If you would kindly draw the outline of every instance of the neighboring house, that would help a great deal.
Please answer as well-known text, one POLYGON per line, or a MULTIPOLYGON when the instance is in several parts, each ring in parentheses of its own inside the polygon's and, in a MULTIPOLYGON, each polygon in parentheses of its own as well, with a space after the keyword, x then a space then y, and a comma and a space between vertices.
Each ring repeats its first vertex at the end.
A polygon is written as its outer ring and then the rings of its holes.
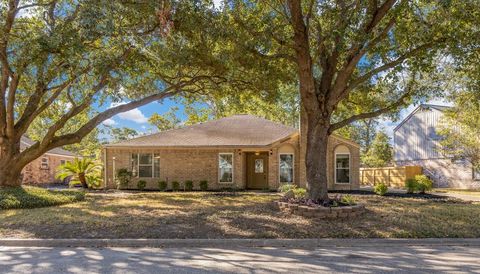
MULTIPOLYGON (((199 181, 207 180, 210 189, 234 187, 244 189, 277 189, 280 184, 295 184, 305 187, 305 174, 304 153, 305 142, 300 142, 300 135, 297 129, 250 115, 235 115, 229 117, 140 137, 105 146, 102 158, 105 163, 105 181, 108 188, 116 188, 114 175, 119 169, 124 168, 132 172, 134 177, 129 188, 135 188, 138 180, 147 180, 147 188, 158 189, 158 181, 167 181, 170 187, 172 181, 184 182, 191 179, 197 189, 199 181)), ((359 146, 355 143, 333 135, 329 141, 328 166, 329 179, 328 184, 330 189, 359 189, 359 146)))
MULTIPOLYGON (((22 173, 23 183, 26 184, 45 184, 49 183, 60 182, 55 178, 55 174, 58 166, 66 162, 74 159, 77 156, 71 152, 65 150, 60 148, 54 148, 35 160, 30 163, 23 169, 22 173)), ((22 137, 21 142, 21 149, 22 151, 36 142, 25 137, 22 137)))
POLYGON ((442 137, 437 132, 444 111, 450 107, 427 104, 423 104, 418 107, 399 124, 394 130, 394 158, 395 164, 399 166, 416 165, 423 167, 423 173, 431 178, 434 182, 434 187, 471 188, 480 188, 480 175, 478 170, 474 170, 471 164, 467 161, 454 161, 450 158, 446 157, 442 154, 440 142, 442 137))

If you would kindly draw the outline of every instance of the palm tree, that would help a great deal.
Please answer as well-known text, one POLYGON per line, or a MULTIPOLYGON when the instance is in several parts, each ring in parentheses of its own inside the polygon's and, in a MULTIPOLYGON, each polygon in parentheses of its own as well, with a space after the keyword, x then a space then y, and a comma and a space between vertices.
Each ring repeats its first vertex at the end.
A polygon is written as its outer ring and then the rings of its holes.
POLYGON ((71 177, 70 184, 71 185, 81 184, 83 188, 95 187, 99 185, 100 181, 101 164, 91 159, 86 158, 82 159, 76 158, 71 162, 68 162, 58 167, 56 178, 63 180, 68 177, 71 177))

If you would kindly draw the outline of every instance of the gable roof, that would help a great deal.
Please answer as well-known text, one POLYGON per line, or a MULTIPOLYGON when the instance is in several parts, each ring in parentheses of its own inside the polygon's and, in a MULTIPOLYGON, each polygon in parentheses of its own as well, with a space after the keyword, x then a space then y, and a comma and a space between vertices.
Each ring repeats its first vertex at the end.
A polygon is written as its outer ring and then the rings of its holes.
POLYGON ((407 121, 417 112, 421 109, 429 109, 429 108, 437 110, 441 112, 443 112, 451 108, 450 106, 446 106, 430 104, 421 104, 416 108, 405 118, 395 127, 393 131, 396 131, 407 121))
POLYGON ((235 115, 228 117, 188 126, 182 128, 169 130, 116 143, 106 145, 106 147, 129 147, 133 146, 138 147, 205 147, 228 146, 267 146, 277 141, 282 140, 298 133, 297 129, 252 115, 235 115))
MULTIPOLYGON (((61 148, 55 148, 45 153, 46 154, 52 154, 66 156, 72 157, 76 157, 78 156, 69 151, 65 150, 61 148)), ((20 146, 22 150, 27 148, 35 144, 35 141, 32 140, 24 136, 22 136, 21 139, 21 144, 20 146)))

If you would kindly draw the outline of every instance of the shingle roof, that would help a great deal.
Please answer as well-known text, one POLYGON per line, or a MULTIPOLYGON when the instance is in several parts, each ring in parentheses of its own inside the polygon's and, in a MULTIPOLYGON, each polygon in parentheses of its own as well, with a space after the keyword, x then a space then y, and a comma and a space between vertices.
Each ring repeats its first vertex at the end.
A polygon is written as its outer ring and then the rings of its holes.
POLYGON ((251 115, 236 115, 181 128, 165 131, 154 134, 112 144, 106 145, 108 147, 128 147, 132 146, 139 147, 197 147, 230 146, 266 146, 280 140, 284 139, 299 131, 297 129, 251 115))
MULTIPOLYGON (((78 156, 69 151, 65 150, 61 148, 55 148, 45 153, 48 154, 55 154, 67 156, 76 157, 78 156)), ((22 150, 33 145, 36 142, 24 136, 22 136, 21 139, 21 148, 22 150)))

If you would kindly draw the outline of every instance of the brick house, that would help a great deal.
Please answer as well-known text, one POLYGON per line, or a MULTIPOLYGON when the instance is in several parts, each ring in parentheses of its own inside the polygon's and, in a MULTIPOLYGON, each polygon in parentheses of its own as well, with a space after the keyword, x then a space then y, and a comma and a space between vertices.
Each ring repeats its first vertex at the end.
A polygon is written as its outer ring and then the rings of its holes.
MULTIPOLYGON (((77 157, 76 155, 71 152, 65 150, 60 148, 56 148, 49 151, 40 157, 30 163, 23 169, 22 174, 22 183, 25 184, 37 185, 42 184, 55 183, 60 182, 55 177, 56 169, 57 171, 58 166, 77 157)), ((21 150, 23 150, 35 143, 34 141, 26 137, 21 137, 21 150)))
MULTIPOLYGON (((132 172, 134 177, 129 188, 136 188, 137 180, 146 180, 148 189, 158 189, 158 181, 167 181, 169 186, 172 181, 184 182, 191 179, 197 189, 200 181, 207 180, 210 189, 233 187, 244 189, 277 189, 281 183, 295 184, 305 187, 305 148, 305 142, 301 142, 300 133, 297 129, 251 115, 235 115, 229 117, 140 137, 104 146, 102 158, 105 164, 104 176, 107 188, 115 188, 115 171, 124 168, 132 172)), ((330 189, 359 189, 359 146, 354 142, 335 136, 330 136, 328 157, 329 177, 328 185, 330 189)))
POLYGON ((423 166, 423 173, 432 179, 435 187, 468 188, 480 188, 480 170, 474 169, 471 163, 465 160, 455 160, 442 154, 442 148, 440 142, 442 138, 437 131, 444 113, 450 107, 428 104, 422 104, 409 114, 394 130, 394 163, 398 166, 423 166))

